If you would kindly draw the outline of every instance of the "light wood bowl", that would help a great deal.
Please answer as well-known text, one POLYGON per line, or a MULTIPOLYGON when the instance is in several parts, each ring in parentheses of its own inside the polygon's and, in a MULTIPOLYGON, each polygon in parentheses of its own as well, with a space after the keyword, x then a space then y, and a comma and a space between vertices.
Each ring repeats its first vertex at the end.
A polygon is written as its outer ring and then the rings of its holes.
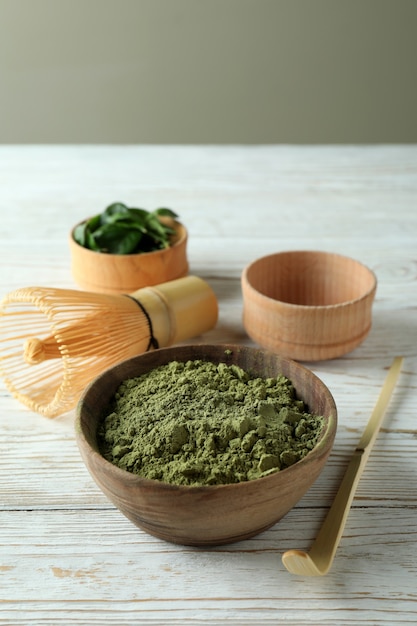
POLYGON ((323 382, 310 371, 297 363, 274 354, 253 348, 229 345, 191 345, 157 350, 126 361, 108 370, 91 383, 78 404, 76 420, 76 437, 83 460, 96 483, 121 512, 135 524, 150 534, 173 543, 198 546, 219 545, 238 541, 254 536, 275 524, 296 504, 319 476, 331 451, 336 431, 337 413, 333 397, 323 382), (316 447, 300 461, 281 471, 259 479, 234 484, 202 486, 179 486, 143 478, 123 470, 107 461, 99 452, 96 438, 97 426, 105 414, 112 396, 122 381, 141 374, 173 360, 185 361, 202 359, 217 363, 237 364, 245 370, 263 377, 272 377, 282 373, 292 381, 298 395, 307 405, 310 412, 325 416, 322 434, 316 447))
POLYGON ((123 255, 102 253, 85 248, 74 240, 73 233, 76 226, 72 229, 69 238, 72 275, 77 284, 84 290, 102 293, 121 294, 130 293, 144 287, 160 284, 186 276, 189 269, 186 250, 188 235, 186 228, 180 223, 169 218, 160 217, 161 221, 169 224, 177 231, 172 237, 172 245, 168 248, 161 250, 145 253, 123 255))
POLYGON ((317 361, 339 357, 353 350, 363 341, 370 331, 372 319, 372 307, 378 283, 373 272, 358 261, 338 254, 314 251, 290 251, 273 254, 256 260, 245 268, 242 274, 241 282, 244 305, 243 314, 243 323, 249 337, 261 346, 293 359, 303 361, 317 361))

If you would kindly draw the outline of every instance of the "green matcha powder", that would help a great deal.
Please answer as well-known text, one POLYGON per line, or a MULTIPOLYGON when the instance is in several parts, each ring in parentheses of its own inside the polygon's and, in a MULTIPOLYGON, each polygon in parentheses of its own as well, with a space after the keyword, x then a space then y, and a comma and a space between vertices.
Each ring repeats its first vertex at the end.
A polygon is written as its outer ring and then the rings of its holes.
POLYGON ((107 415, 98 428, 98 441, 100 452, 107 460, 123 469, 146 478, 182 485, 208 485, 234 483, 256 479, 286 468, 303 458, 317 444, 324 418, 309 414, 303 402, 297 399, 291 382, 283 376, 263 379, 253 377, 236 365, 216 364, 199 360, 184 362, 173 361, 136 378, 125 380, 117 390, 107 415))

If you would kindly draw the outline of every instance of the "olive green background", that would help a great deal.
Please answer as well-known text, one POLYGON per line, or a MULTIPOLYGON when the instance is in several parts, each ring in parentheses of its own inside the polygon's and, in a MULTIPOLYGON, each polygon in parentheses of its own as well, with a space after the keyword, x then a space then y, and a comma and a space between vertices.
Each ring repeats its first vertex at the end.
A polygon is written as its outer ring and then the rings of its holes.
POLYGON ((417 0, 0 0, 0 143, 396 143, 417 141, 417 0))

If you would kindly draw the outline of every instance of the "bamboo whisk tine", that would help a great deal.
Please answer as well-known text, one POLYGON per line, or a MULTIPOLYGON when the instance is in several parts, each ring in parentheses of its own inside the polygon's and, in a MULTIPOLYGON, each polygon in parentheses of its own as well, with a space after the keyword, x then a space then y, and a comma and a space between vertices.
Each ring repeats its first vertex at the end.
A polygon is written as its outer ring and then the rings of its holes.
POLYGON ((3 299, 0 310, 0 373, 12 394, 31 409, 49 417, 55 417, 73 408, 87 384, 105 369, 125 359, 142 353, 154 346, 164 347, 180 340, 205 332, 214 326, 217 320, 217 300, 208 285, 197 277, 190 276, 155 287, 142 289, 130 297, 51 288, 31 287, 16 290, 3 299), (193 321, 185 329, 187 314, 193 321))

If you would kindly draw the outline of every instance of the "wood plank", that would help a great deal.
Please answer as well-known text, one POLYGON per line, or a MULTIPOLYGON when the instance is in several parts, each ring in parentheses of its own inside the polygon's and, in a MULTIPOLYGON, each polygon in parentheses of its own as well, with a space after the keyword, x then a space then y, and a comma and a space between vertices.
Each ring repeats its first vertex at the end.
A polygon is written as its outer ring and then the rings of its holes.
POLYGON ((307 546, 311 539, 304 534, 313 512, 309 507, 294 510, 271 530, 243 543, 207 550, 180 547, 154 539, 136 528, 115 511, 102 510, 76 511, 32 511, 23 517, 19 512, 0 514, 2 534, 0 577, 2 581, 0 610, 8 610, 0 617, 12 619, 20 611, 38 620, 44 618, 48 607, 52 612, 54 623, 77 623, 77 615, 93 624, 103 610, 108 624, 119 619, 121 625, 134 618, 149 621, 166 619, 166 623, 174 623, 181 618, 185 624, 205 615, 208 623, 231 619, 233 623, 264 623, 278 618, 295 623, 350 623, 355 621, 386 624, 396 623, 393 611, 401 616, 401 623, 412 623, 415 618, 415 583, 417 572, 417 557, 415 518, 416 509, 355 509, 351 514, 330 576, 318 579, 301 579, 288 574, 279 559, 286 548, 307 546), (392 595, 393 581, 399 578, 402 584, 392 595), (34 543, 33 527, 39 529, 34 543))

